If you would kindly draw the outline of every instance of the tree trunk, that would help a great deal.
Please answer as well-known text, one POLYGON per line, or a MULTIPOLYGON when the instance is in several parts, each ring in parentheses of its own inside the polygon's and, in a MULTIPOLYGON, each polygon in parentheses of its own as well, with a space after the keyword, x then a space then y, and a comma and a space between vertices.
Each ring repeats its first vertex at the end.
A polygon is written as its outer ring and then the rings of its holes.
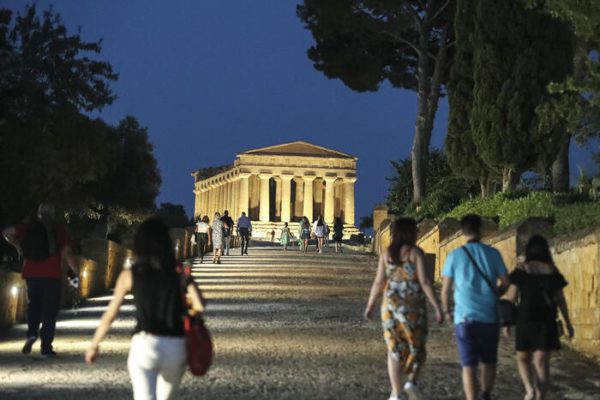
POLYGON ((511 168, 503 168, 502 173, 502 190, 504 193, 514 191, 519 183, 521 174, 515 171, 511 168))
POLYGON ((415 125, 415 131, 411 153, 413 188, 413 203, 420 204, 426 196, 426 186, 427 168, 430 142, 441 91, 441 84, 443 73, 446 67, 447 41, 448 26, 445 26, 439 40, 439 49, 436 58, 435 69, 430 77, 429 72, 430 57, 429 55, 428 32, 421 31, 419 44, 418 79, 418 113, 415 125))
POLYGON ((569 151, 571 139, 571 135, 567 134, 562 142, 556 159, 553 163, 551 168, 552 178, 552 189, 554 193, 564 193, 569 191, 570 185, 569 151))

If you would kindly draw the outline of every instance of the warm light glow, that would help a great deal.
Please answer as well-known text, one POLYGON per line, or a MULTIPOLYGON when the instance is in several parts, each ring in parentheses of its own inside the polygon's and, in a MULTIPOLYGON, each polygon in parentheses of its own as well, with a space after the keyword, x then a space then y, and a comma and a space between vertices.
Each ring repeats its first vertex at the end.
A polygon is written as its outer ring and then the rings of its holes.
POLYGON ((125 261, 124 266, 126 268, 131 268, 132 264, 131 258, 128 257, 125 261))
POLYGON ((83 271, 82 276, 84 279, 87 278, 87 271, 83 271))
POLYGON ((19 289, 17 286, 12 286, 10 292, 12 296, 16 297, 18 295, 19 289))

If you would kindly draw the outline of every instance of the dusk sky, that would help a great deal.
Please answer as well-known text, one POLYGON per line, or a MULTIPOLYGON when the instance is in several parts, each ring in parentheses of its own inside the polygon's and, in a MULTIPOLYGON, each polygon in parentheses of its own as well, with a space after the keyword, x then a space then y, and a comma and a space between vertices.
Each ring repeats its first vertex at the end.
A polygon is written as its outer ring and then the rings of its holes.
MULTIPOLYGON (((232 163, 237 153, 255 148, 297 140, 302 140, 352 154, 359 158, 356 191, 357 218, 370 214, 375 204, 384 201, 388 185, 385 177, 393 174, 389 161, 409 156, 416 110, 416 95, 412 92, 395 89, 385 85, 376 93, 355 93, 336 80, 329 80, 314 68, 305 53, 312 43, 310 32, 304 29, 295 13, 298 2, 290 0, 264 1, 235 0, 169 1, 57 0, 36 2, 40 11, 52 3, 73 34, 80 25, 82 38, 89 41, 104 39, 101 59, 109 61, 121 77, 112 87, 119 99, 99 115, 113 124, 128 114, 135 116, 149 131, 163 179, 162 190, 157 201, 184 204, 190 216, 193 212, 193 179, 189 173, 200 168, 232 163)), ((446 126, 447 106, 444 98, 437 118, 433 142, 434 147, 441 147, 446 126)), ((572 147, 572 175, 577 176, 577 164, 593 171, 588 149, 572 147)), ((0 5, 15 10, 23 10, 25 2, 0 0, 0 5)))

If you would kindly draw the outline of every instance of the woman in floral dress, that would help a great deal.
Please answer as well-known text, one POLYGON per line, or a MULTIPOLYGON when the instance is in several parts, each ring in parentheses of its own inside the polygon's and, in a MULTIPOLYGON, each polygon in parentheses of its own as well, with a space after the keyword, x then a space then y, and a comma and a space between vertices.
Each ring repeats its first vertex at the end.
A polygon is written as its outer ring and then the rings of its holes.
POLYGON ((284 247, 284 251, 287 251, 287 248, 289 244, 290 244, 292 239, 292 235, 290 229, 288 225, 288 222, 285 222, 280 234, 280 242, 283 246, 284 247))
POLYGON ((426 303, 427 299, 434 308, 437 322, 442 324, 443 317, 425 268, 424 253, 416 244, 417 234, 417 225, 413 219, 401 218, 392 224, 392 243, 380 256, 377 274, 372 287, 365 313, 367 319, 371 318, 378 298, 382 295, 381 314, 384 337, 388 351, 388 371, 392 389, 390 400, 398 400, 402 388, 411 400, 425 399, 417 388, 416 381, 426 358, 426 344, 428 328, 426 303), (407 382, 402 386, 402 373, 407 374, 407 382))
POLYGON ((214 219, 212 226, 212 235, 213 253, 213 257, 212 262, 214 263, 221 264, 221 257, 224 240, 224 224, 221 220, 221 216, 219 212, 215 212, 214 219))

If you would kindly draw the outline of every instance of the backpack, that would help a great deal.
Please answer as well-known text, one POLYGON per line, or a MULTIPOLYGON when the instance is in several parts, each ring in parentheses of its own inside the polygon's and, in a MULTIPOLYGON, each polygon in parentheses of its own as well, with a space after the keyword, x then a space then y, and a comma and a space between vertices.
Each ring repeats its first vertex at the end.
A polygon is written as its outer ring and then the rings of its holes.
POLYGON ((21 246, 24 258, 30 260, 41 260, 46 259, 56 253, 56 241, 54 232, 49 233, 43 223, 39 221, 36 221, 27 225, 24 238, 21 242, 21 246))

